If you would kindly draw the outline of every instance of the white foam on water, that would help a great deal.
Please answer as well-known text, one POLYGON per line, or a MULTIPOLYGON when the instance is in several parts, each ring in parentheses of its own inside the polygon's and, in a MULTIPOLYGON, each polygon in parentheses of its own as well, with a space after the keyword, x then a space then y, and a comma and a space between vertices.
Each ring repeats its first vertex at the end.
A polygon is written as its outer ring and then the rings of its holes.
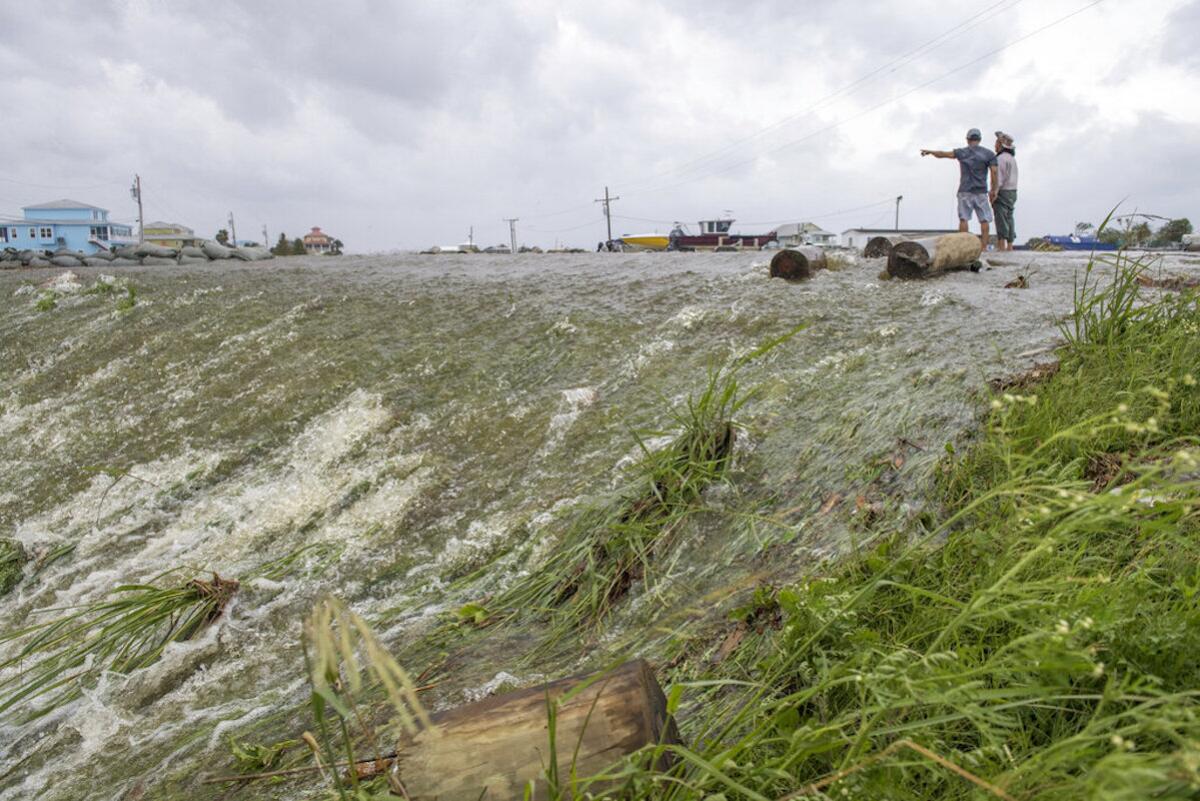
POLYGON ((481 700, 494 694, 503 687, 507 689, 524 687, 544 682, 546 677, 542 674, 530 674, 524 678, 520 678, 508 672, 500 671, 492 678, 475 688, 464 688, 462 692, 463 699, 467 702, 473 702, 481 700))
POLYGON ((600 395, 595 387, 583 386, 562 391, 558 410, 551 418, 545 440, 537 455, 544 456, 560 444, 568 431, 585 409, 591 407, 600 395))
POLYGON ((624 364, 623 373, 630 378, 636 378, 646 366, 656 359, 673 351, 677 344, 672 340, 659 338, 640 346, 637 353, 624 364))
POLYGON ((701 323, 712 312, 708 308, 696 305, 687 305, 678 311, 664 323, 662 327, 671 327, 691 330, 701 323))

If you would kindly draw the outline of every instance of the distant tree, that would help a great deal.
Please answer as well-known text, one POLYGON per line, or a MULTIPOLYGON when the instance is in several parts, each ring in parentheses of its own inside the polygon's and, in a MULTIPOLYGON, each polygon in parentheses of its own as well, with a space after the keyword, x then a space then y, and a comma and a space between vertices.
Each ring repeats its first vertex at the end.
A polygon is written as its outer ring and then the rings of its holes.
POLYGON ((343 242, 339 239, 334 239, 331 246, 331 255, 342 255, 343 250, 344 246, 343 242))
POLYGON ((1107 227, 1098 233, 1097 237, 1100 242, 1119 246, 1123 243, 1124 237, 1122 230, 1115 227, 1107 227))
POLYGON ((291 245, 285 233, 281 233, 277 242, 271 249, 272 253, 277 256, 285 256, 291 254, 291 245))
POLYGON ((1165 246, 1180 242, 1183 235, 1193 233, 1193 226, 1187 218, 1172 219, 1163 225, 1155 234, 1151 242, 1154 246, 1165 246))
POLYGON ((1144 221, 1128 228, 1125 234, 1123 244, 1127 247, 1139 247, 1148 244, 1152 238, 1153 233, 1148 223, 1144 221))
POLYGON ((225 229, 221 229, 215 234, 215 239, 219 244, 227 246, 230 244, 229 239, 229 232, 225 229))
POLYGON ((293 255, 305 255, 306 251, 302 238, 295 238, 292 243, 291 251, 293 255))

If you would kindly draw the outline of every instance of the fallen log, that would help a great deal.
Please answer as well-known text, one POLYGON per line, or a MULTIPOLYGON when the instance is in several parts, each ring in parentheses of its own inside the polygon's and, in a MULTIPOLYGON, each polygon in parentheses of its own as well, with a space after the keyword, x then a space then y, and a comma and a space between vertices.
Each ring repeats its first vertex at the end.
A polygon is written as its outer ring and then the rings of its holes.
POLYGON ((963 231, 939 236, 902 242, 894 246, 888 260, 888 271, 891 276, 902 279, 912 279, 933 277, 944 272, 971 268, 978 260, 982 252, 982 243, 978 236, 963 231))
POLYGON ((592 775, 645 745, 679 742, 678 733, 666 710, 666 701, 649 665, 641 659, 606 673, 564 679, 533 688, 500 695, 433 715, 434 727, 398 742, 395 763, 408 797, 414 801, 506 801, 523 798, 527 782, 535 782, 532 800, 545 801, 550 795, 544 776, 550 766, 551 744, 549 740, 548 701, 557 701, 554 748, 560 777, 570 777, 572 769, 579 778, 592 775))
POLYGON ((770 277, 780 277, 790 280, 801 280, 810 278, 818 270, 827 268, 827 262, 825 253, 822 249, 810 246, 782 250, 775 254, 770 263, 770 277))
POLYGON ((889 257, 894 246, 899 243, 907 240, 906 236, 896 235, 873 236, 865 245, 863 253, 864 258, 885 258, 889 257))

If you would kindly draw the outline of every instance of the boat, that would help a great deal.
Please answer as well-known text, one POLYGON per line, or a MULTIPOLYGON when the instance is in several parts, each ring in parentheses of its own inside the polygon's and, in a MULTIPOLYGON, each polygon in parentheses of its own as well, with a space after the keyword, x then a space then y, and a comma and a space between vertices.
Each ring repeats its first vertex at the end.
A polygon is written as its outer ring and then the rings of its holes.
POLYGON ((618 240, 625 250, 667 250, 736 250, 744 247, 757 249, 778 240, 777 231, 758 234, 731 233, 730 229, 735 221, 731 217, 698 221, 699 234, 691 234, 683 224, 677 222, 669 234, 653 233, 648 234, 624 235, 618 240))
POLYGON ((623 250, 629 250, 636 251, 640 250, 657 251, 662 251, 668 248, 670 241, 669 235, 656 232, 645 234, 624 234, 617 240, 621 245, 623 250))
POLYGON ((732 233, 730 230, 735 219, 730 218, 699 220, 699 234, 689 234, 683 225, 676 225, 669 235, 668 250, 711 250, 747 247, 757 249, 778 238, 775 230, 759 234, 732 233))

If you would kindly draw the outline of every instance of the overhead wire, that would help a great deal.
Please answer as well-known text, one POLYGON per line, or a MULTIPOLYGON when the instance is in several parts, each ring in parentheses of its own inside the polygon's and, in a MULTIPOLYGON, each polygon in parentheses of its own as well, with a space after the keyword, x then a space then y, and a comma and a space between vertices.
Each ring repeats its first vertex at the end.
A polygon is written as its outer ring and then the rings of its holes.
MULTIPOLYGON (((687 171, 688 167, 701 163, 714 156, 723 153, 761 136, 811 112, 827 101, 846 93, 885 70, 893 71, 951 34, 961 29, 974 27, 974 21, 1007 4, 1001 11, 1008 11, 1024 0, 999 0, 997 2, 906 52, 819 99, 806 108, 774 122, 741 139, 700 155, 686 163, 666 170, 639 181, 625 182, 622 186, 636 187, 674 173, 687 171)), ((541 219, 557 216, 592 207, 590 203, 541 214, 526 214, 525 219, 541 219)))
MULTIPOLYGON (((1011 48, 1100 4, 1103 0, 1092 1, 1033 30, 937 76, 910 88, 902 93, 870 106, 859 113, 838 120, 748 158, 717 168, 707 168, 704 174, 658 187, 634 190, 633 194, 653 194, 681 187, 715 175, 721 175, 752 163, 763 157, 789 149, 894 103, 1011 48)), ((843 94, 848 90, 893 65, 899 66, 952 32, 972 27, 1002 5, 1001 13, 1007 11, 1023 0, 1010 3, 1006 0, 1001 0, 953 27, 842 88, 832 95, 843 94)), ((536 217, 555 216, 590 207, 590 203, 536 217)), ((782 120, 764 128, 764 132, 778 126, 782 120)), ((784 119, 789 120, 803 115, 807 110, 784 119)), ((587 223, 560 231, 572 230, 591 224, 587 223)), ((756 133, 746 139, 756 138, 756 133)), ((726 146, 716 152, 730 148, 726 146)))
POLYGON ((1092 1, 1030 32, 1008 42, 931 79, 914 86, 902 93, 873 105, 856 114, 835 121, 820 128, 749 158, 718 169, 709 170, 705 175, 652 189, 640 190, 642 194, 649 194, 681 187, 702 179, 726 173, 754 162, 763 156, 777 153, 795 146, 894 103, 979 63, 1062 23, 1069 19, 1082 13, 1099 4, 1105 0, 1092 0, 1092 1))
MULTIPOLYGON (((671 174, 691 171, 692 167, 705 164, 713 157, 732 150, 813 112, 831 100, 852 93, 854 89, 883 72, 893 72, 956 32, 965 32, 995 16, 1009 11, 1025 0, 1000 0, 910 50, 816 100, 808 106, 735 141, 701 155, 681 165, 668 169, 644 179, 639 183, 648 183, 671 174)), ((621 183, 622 191, 638 187, 639 181, 621 183)))

